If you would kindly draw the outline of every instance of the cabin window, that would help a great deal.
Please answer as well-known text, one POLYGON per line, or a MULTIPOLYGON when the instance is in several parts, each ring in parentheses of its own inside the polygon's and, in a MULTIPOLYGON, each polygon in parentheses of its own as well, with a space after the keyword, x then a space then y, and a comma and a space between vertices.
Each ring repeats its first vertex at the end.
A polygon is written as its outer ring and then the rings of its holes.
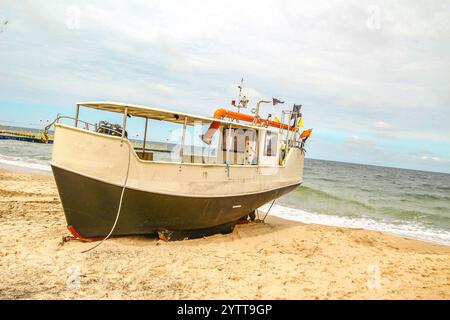
POLYGON ((257 134, 256 130, 252 129, 236 128, 225 127, 222 131, 222 142, 223 162, 229 164, 235 164, 248 165, 257 164, 256 148, 257 142, 257 134))
POLYGON ((183 162, 188 163, 196 163, 213 164, 217 163, 217 154, 220 132, 219 130, 209 132, 205 138, 205 135, 209 129, 211 122, 195 121, 193 123, 189 123, 186 129, 185 141, 183 153, 183 162))
MULTIPOLYGON (((217 155, 219 136, 220 130, 210 134, 207 144, 202 140, 204 131, 205 133, 211 124, 211 122, 194 121, 188 119, 185 130, 183 123, 170 122, 162 120, 148 119, 145 146, 145 150, 141 150, 144 144, 143 137, 136 141, 130 140, 133 144, 137 143, 135 149, 138 156, 143 160, 171 162, 196 163, 213 164, 217 163, 217 155)), ((145 119, 143 119, 142 126, 142 136, 144 135, 145 119)), ((137 135, 135 139, 141 137, 141 135, 137 135)))
POLYGON ((242 134, 246 131, 241 129, 235 128, 224 128, 223 131, 222 150, 224 151, 238 153, 243 153, 244 149, 242 141, 242 140, 239 138, 245 136, 242 134))
POLYGON ((276 156, 277 152, 278 135, 276 132, 266 131, 265 141, 264 150, 264 156, 276 156))
POLYGON ((256 130, 251 129, 233 128, 224 128, 223 131, 222 150, 231 152, 240 153, 245 153, 245 147, 248 141, 252 141, 256 142, 256 130))
POLYGON ((178 162, 180 161, 180 156, 181 140, 183 129, 183 124, 165 121, 162 121, 149 118, 147 125, 147 130, 145 146, 145 150, 143 150, 144 129, 145 125, 145 118, 132 117, 127 123, 127 130, 129 127, 130 133, 129 141, 134 145, 137 154, 141 159, 151 161, 178 162), (134 118, 141 120, 139 124, 140 125, 132 126, 132 122, 134 118))

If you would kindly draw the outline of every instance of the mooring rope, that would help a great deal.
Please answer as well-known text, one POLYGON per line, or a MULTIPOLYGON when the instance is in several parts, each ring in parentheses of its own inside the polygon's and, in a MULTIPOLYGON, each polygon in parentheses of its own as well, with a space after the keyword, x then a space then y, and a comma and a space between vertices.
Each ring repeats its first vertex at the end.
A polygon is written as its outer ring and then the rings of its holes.
POLYGON ((265 222, 265 220, 271 209, 276 199, 274 199, 271 204, 262 221, 265 222))
MULTIPOLYGON (((88 249, 80 252, 85 253, 91 251, 99 246, 111 236, 115 229, 119 218, 122 206, 124 194, 126 186, 128 180, 130 165, 131 156, 131 152, 130 145, 127 143, 128 149, 129 147, 127 169, 122 189, 115 221, 108 235, 95 245, 88 249)), ((43 131, 44 137, 48 139, 48 130, 58 121, 63 118, 74 119, 73 117, 66 116, 62 116, 58 114, 58 115, 51 123, 47 125, 43 131)), ((81 122, 87 123, 88 122, 76 119, 81 122)), ((116 130, 111 129, 115 132, 116 130)), ((123 140, 120 142, 123 143, 123 140)))
MULTIPOLYGON (((85 253, 90 251, 98 247, 99 246, 111 236, 115 229, 119 218, 122 206, 124 193, 126 188, 127 180, 128 180, 130 164, 131 150, 129 149, 128 156, 128 162, 126 174, 124 182, 122 188, 121 196, 120 197, 119 204, 117 212, 115 221, 110 231, 106 237, 96 244, 90 248, 81 252, 81 253, 85 253)), ((131 147, 127 144, 128 148, 129 148, 131 147)))

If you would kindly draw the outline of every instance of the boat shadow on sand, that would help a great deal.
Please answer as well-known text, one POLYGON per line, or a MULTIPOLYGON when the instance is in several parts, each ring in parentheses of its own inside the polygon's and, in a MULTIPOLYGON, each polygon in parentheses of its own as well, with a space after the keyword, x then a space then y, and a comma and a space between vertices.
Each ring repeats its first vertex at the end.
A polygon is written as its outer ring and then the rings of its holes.
MULTIPOLYGON (((201 236, 180 238, 175 240, 171 239, 169 240, 161 239, 158 233, 138 235, 119 235, 113 236, 108 240, 120 243, 121 245, 138 246, 146 246, 153 243, 157 245, 173 243, 182 243, 183 245, 194 246, 203 244, 206 239, 208 243, 232 242, 241 239, 247 239, 264 236, 271 233, 276 233, 291 228, 296 227, 302 223, 298 222, 285 220, 281 218, 269 216, 265 222, 255 222, 251 221, 244 223, 236 224, 233 230, 227 233, 222 233, 218 232, 205 236, 201 236)), ((69 240, 76 240, 72 237, 63 237, 63 243, 69 240)), ((93 244, 99 241, 91 241, 92 245, 93 244)), ((96 240, 103 240, 100 238, 96 240)))

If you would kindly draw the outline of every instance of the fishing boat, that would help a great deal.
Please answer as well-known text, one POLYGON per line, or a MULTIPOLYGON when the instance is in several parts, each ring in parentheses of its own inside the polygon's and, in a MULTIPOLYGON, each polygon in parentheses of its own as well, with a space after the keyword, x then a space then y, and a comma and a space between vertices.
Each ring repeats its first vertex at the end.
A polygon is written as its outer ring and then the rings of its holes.
POLYGON ((238 220, 250 216, 261 206, 293 190, 303 182, 304 143, 312 130, 300 132, 297 123, 301 118, 299 105, 282 112, 282 120, 262 119, 259 115, 260 104, 270 101, 259 101, 253 115, 241 113, 240 107, 245 107, 249 100, 241 99, 238 112, 219 108, 211 118, 168 110, 125 103, 101 101, 77 103, 74 118, 60 116, 55 120, 54 144, 51 165, 69 229, 76 238, 87 241, 101 238, 109 235, 159 234, 160 238, 172 240, 231 232, 238 220), (105 121, 91 124, 79 118, 80 108, 96 109, 108 113, 120 114, 121 124, 112 125, 105 121), (127 123, 130 119, 141 118, 143 125, 143 139, 136 141, 129 137, 127 123), (179 143, 156 143, 164 124, 178 132, 179 143), (158 129, 154 137, 148 136, 151 126, 158 129))

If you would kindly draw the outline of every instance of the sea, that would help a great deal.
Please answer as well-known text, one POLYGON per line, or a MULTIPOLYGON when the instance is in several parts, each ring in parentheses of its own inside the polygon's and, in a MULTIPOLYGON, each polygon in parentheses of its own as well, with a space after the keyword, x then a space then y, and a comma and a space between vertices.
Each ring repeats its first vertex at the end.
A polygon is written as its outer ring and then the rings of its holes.
MULTIPOLYGON (((305 159, 303 184, 290 193, 275 201, 268 214, 309 224, 318 224, 343 227, 358 228, 381 231, 410 238, 450 245, 450 174, 430 172, 319 160, 305 159)), ((0 140, 0 166, 9 166, 51 174, 49 162, 51 158, 52 145, 9 140, 0 140)), ((267 211, 271 204, 261 207, 261 211, 267 211)))

